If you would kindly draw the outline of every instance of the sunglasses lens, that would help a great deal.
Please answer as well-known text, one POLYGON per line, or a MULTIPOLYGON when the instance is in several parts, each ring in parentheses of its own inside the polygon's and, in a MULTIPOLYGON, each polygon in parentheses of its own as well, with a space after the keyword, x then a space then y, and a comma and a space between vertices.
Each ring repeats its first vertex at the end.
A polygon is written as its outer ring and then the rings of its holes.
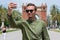
POLYGON ((26 10, 27 14, 29 11, 30 10, 26 10))
POLYGON ((28 12, 32 13, 34 11, 32 10, 26 10, 27 13, 30 13, 28 12))

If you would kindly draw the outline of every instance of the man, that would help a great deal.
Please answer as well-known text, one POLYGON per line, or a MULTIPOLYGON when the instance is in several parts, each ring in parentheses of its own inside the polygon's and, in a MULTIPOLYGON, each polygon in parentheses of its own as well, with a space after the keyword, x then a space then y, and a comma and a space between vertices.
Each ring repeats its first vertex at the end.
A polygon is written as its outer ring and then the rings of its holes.
POLYGON ((28 18, 26 21, 22 20, 18 21, 14 21, 14 19, 12 17, 12 12, 11 14, 12 10, 12 9, 16 8, 16 4, 14 3, 10 3, 8 7, 8 19, 13 28, 20 28, 22 31, 23 36, 23 40, 50 40, 49 37, 48 33, 47 32, 46 27, 43 21, 39 20, 37 20, 35 16, 37 9, 35 5, 31 3, 28 4, 25 11, 26 11, 28 18))

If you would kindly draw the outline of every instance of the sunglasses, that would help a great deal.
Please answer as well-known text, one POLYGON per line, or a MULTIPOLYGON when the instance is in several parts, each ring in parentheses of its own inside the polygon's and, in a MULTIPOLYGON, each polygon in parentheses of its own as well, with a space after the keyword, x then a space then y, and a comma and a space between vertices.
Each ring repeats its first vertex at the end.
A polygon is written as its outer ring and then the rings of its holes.
POLYGON ((34 10, 26 10, 26 13, 30 13, 28 12, 32 13, 34 10))

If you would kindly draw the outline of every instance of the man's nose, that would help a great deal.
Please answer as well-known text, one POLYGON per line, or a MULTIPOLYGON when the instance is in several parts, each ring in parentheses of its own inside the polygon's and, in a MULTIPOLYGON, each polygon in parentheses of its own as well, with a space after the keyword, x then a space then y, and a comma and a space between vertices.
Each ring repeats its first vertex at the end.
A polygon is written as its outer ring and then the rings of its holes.
POLYGON ((30 14, 32 12, 29 11, 28 13, 30 14))
POLYGON ((27 14, 30 15, 30 13, 27 14))

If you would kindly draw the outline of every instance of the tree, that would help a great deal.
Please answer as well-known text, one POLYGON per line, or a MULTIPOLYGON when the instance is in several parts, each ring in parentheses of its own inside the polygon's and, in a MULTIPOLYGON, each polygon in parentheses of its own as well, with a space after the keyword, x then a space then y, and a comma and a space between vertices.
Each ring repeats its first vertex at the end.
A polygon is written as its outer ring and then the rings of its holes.
POLYGON ((0 16, 1 14, 0 19, 1 17, 0 22, 3 21, 4 21, 4 14, 5 12, 3 7, 2 6, 1 4, 0 9, 0 16))
POLYGON ((57 19, 58 24, 60 24, 60 10, 56 7, 58 6, 53 5, 51 11, 50 10, 52 17, 53 24, 57 19))
MULTIPOLYGON (((6 20, 4 22, 5 25, 9 25, 9 22, 7 18, 7 8, 6 8, 1 5, 0 4, 0 27, 2 23, 1 19, 2 21, 2 19, 6 20)), ((19 11, 15 10, 13 10, 12 13, 13 17, 16 21, 20 20, 21 16, 21 13, 19 11)))
POLYGON ((55 18, 54 17, 56 16, 57 12, 57 7, 54 5, 53 5, 50 12, 51 12, 52 18, 52 22, 54 23, 55 22, 55 18))

